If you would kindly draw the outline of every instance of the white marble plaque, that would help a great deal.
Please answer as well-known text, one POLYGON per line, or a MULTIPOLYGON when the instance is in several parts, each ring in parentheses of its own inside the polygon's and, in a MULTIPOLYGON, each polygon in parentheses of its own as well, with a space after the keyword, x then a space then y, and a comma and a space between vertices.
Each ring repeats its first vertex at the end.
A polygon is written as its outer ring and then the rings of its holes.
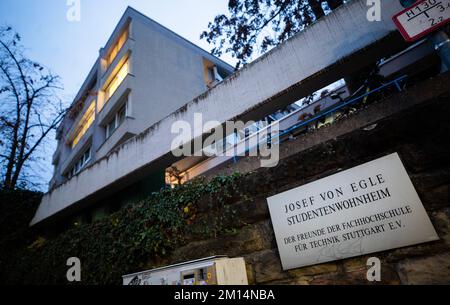
POLYGON ((395 153, 370 162, 276 195, 267 199, 281 259, 284 270, 327 262, 435 240, 439 238, 403 165, 397 153, 395 153))

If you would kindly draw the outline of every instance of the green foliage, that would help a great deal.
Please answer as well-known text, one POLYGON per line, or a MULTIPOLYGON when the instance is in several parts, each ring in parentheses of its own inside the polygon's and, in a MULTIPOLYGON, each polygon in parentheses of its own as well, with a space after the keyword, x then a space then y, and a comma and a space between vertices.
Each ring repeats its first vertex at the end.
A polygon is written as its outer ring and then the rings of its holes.
POLYGON ((233 232, 232 228, 234 211, 226 202, 234 196, 240 196, 236 190, 240 174, 234 174, 226 177, 217 177, 209 181, 197 179, 171 189, 163 189, 144 200, 127 206, 116 213, 92 224, 78 226, 69 230, 53 239, 36 238, 33 242, 14 253, 14 262, 8 262, 8 272, 0 277, 0 282, 32 284, 66 284, 67 258, 77 257, 81 260, 82 284, 120 284, 122 275, 151 267, 157 261, 168 257, 172 250, 201 234, 203 238, 233 232))
POLYGON ((16 250, 24 247, 29 243, 33 241, 33 235, 28 231, 29 223, 33 216, 39 204, 42 195, 41 193, 22 190, 13 190, 11 191, 0 189, 0 283, 9 283, 3 280, 13 269, 12 260, 15 259, 14 254, 16 250))
POLYGON ((20 190, 9 191, 5 190, 0 190, 0 241, 4 241, 6 238, 11 239, 23 231, 28 229, 28 225, 36 210, 42 196, 42 193, 20 190))
POLYGON ((263 54, 270 49, 278 45, 322 17, 328 12, 334 10, 343 4, 345 0, 228 0, 228 14, 218 14, 208 25, 208 30, 203 32, 200 37, 215 46, 211 52, 217 56, 221 56, 223 52, 228 53, 238 60, 236 67, 238 70, 241 64, 245 64, 249 62, 254 54, 263 54))

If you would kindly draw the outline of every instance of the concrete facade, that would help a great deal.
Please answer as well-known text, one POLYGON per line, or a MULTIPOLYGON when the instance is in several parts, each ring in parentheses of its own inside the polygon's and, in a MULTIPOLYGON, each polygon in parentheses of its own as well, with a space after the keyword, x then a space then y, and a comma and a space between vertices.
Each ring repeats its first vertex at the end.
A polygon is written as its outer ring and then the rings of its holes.
MULTIPOLYGON (((372 61, 390 55, 404 47, 404 42, 398 34, 390 17, 402 9, 397 1, 382 1, 383 20, 379 22, 369 22, 366 17, 368 8, 364 0, 355 0, 343 6, 275 49, 226 79, 212 89, 189 102, 177 110, 154 124, 144 132, 120 145, 110 153, 97 160, 78 175, 46 194, 31 224, 37 224, 56 215, 62 215, 78 205, 86 205, 96 201, 112 191, 116 191, 138 180, 157 166, 168 166, 175 161, 171 151, 171 143, 174 136, 171 132, 171 125, 176 120, 182 120, 193 123, 194 113, 202 113, 204 120, 215 120, 222 123, 239 118, 244 120, 260 118, 296 101, 299 97, 307 95, 363 67, 372 61)), ((201 136, 202 132, 198 131, 187 142, 201 136)))

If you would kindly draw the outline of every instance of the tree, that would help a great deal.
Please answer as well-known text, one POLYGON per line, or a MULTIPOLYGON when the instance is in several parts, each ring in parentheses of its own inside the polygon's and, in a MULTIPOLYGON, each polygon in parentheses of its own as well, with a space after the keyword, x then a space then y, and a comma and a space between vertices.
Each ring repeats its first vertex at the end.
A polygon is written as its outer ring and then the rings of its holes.
POLYGON ((216 46, 211 50, 214 55, 219 56, 224 52, 229 53, 238 60, 236 68, 239 68, 241 64, 246 64, 255 52, 255 46, 259 49, 256 53, 261 54, 289 38, 323 16, 328 12, 333 10, 343 4, 344 0, 330 0, 326 1, 316 0, 229 0, 228 6, 229 12, 229 16, 222 14, 215 17, 214 21, 209 23, 208 30, 203 32, 199 37, 216 46))
POLYGON ((65 112, 60 101, 56 96, 55 90, 61 89, 58 75, 54 75, 38 63, 26 58, 23 52, 23 47, 20 43, 21 37, 9 27, 2 27, 0 31, 0 159, 2 187, 6 189, 15 189, 19 183, 27 179, 24 170, 34 158, 37 149, 52 130, 56 128, 61 121, 65 112))

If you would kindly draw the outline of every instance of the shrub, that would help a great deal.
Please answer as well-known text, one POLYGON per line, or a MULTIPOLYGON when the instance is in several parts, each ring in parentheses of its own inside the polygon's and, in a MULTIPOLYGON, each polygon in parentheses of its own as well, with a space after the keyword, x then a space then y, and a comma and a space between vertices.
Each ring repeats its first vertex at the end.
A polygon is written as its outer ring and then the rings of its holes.
POLYGON ((121 284, 121 276, 128 273, 139 271, 151 262, 168 256, 173 249, 185 243, 196 234, 215 236, 224 233, 229 228, 234 211, 225 201, 237 195, 237 183, 241 175, 234 174, 230 176, 220 176, 208 181, 204 179, 197 179, 171 189, 166 188, 137 203, 131 204, 95 223, 77 226, 50 240, 37 236, 27 245, 9 251, 8 269, 3 263, 1 282, 23 284, 66 284, 67 258, 78 257, 81 261, 82 284, 121 284), (200 205, 207 203, 208 214, 215 215, 206 221, 199 216, 200 205))

